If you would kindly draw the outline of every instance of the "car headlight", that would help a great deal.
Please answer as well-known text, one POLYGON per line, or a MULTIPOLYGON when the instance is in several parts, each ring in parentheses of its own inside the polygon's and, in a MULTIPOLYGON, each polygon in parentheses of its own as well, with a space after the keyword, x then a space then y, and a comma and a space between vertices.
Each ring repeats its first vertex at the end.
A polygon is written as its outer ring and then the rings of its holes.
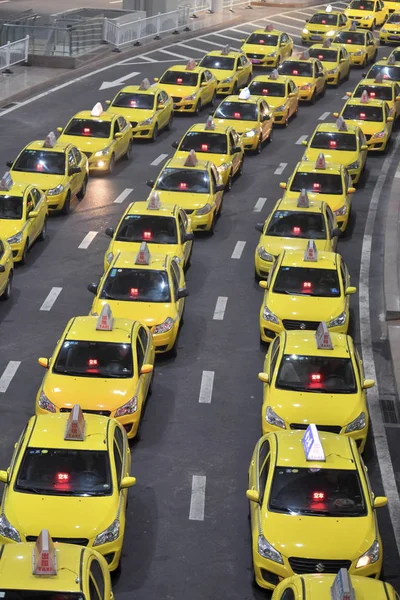
POLYGON ((346 168, 349 169, 355 169, 359 168, 360 164, 359 161, 355 161, 355 162, 349 164, 346 168))
POLYGON ((138 125, 141 126, 151 125, 152 124, 154 120, 154 116, 152 116, 139 123, 138 125))
POLYGON ((119 519, 115 519, 115 521, 105 530, 101 533, 97 535, 93 543, 93 546, 97 546, 115 541, 118 538, 120 530, 120 524, 119 519))
POLYGON ((260 246, 257 250, 257 252, 260 258, 266 261, 273 262, 275 259, 275 257, 271 254, 267 252, 263 246, 260 246))
POLYGON ((48 398, 45 394, 43 390, 42 390, 39 397, 38 403, 39 407, 43 409, 52 413, 56 413, 56 407, 48 398))
POLYGON ((21 542, 21 538, 19 533, 17 529, 13 527, 6 517, 4 513, 0 515, 0 535, 4 537, 12 540, 16 542, 21 542))
POLYGON ((253 129, 250 130, 244 133, 244 137, 253 137, 258 134, 258 129, 253 128, 253 129))
POLYGON ((167 332, 171 330, 175 322, 175 320, 170 317, 167 317, 164 322, 156 326, 153 331, 154 334, 158 334, 167 332))
POLYGON ((307 90, 311 89, 312 85, 312 83, 307 83, 303 85, 299 88, 302 90, 307 90))
POLYGON ((274 410, 269 406, 268 406, 266 410, 266 417, 265 417, 267 422, 275 426, 279 427, 286 430, 286 426, 284 420, 276 414, 274 410))
POLYGON ((364 412, 361 412, 358 416, 358 417, 348 424, 346 428, 345 433, 348 433, 363 429, 365 427, 366 423, 366 416, 364 412))
POLYGON ((388 30, 383 28, 381 29, 381 33, 387 33, 388 30))
POLYGON ((191 95, 183 98, 183 101, 191 101, 195 100, 197 96, 197 92, 196 92, 191 95))
POLYGON ((363 55, 365 51, 364 50, 360 50, 358 51, 357 51, 353 53, 351 53, 355 56, 359 56, 363 55))
POLYGON ((137 396, 135 396, 132 398, 126 403, 117 409, 115 413, 115 417, 121 417, 127 415, 129 415, 137 411, 138 403, 137 396))
POLYGON ((310 31, 306 28, 303 29, 303 34, 308 34, 309 32, 310 31))
POLYGON ((344 205, 343 206, 335 210, 334 211, 335 215, 339 216, 343 216, 347 214, 347 207, 348 206, 344 205))
POLYGON ((379 543, 376 539, 371 546, 357 561, 356 568, 360 568, 368 566, 368 565, 376 562, 379 558, 380 552, 380 548, 379 543))
POLYGON ((276 51, 273 52, 267 55, 269 57, 275 57, 277 53, 276 52, 276 51))
POLYGON ((221 173, 223 172, 231 166, 231 165, 227 163, 223 163, 217 167, 218 172, 221 173))
POLYGON ((277 316, 268 309, 267 305, 265 305, 263 309, 263 319, 266 319, 264 320, 269 321, 275 324, 279 324, 279 320, 277 316))
POLYGON ((286 103, 283 104, 275 108, 275 112, 279 112, 284 111, 286 107, 286 103))
POLYGON ((382 130, 378 132, 373 134, 373 138, 379 138, 377 139, 385 137, 386 133, 386 129, 382 130))
POLYGON ((328 36, 332 36, 337 32, 334 30, 330 30, 325 34, 328 36))
POLYGON ((106 259, 107 263, 109 263, 110 264, 113 258, 113 254, 114 253, 110 252, 108 254, 107 252, 106 259))
POLYGON ((212 210, 212 206, 208 203, 202 207, 196 210, 196 215, 203 215, 207 214, 212 210))
POLYGON ((327 327, 330 328, 334 327, 341 326, 346 322, 347 315, 345 311, 343 311, 343 312, 333 319, 327 323, 327 327))
POLYGON ((371 20, 372 18, 373 17, 369 15, 362 18, 366 19, 364 20, 371 20))
POLYGON ((94 156, 97 157, 103 156, 107 155, 110 152, 111 146, 110 144, 109 146, 101 150, 96 152, 94 156))
POLYGON ((233 76, 227 78, 220 82, 223 84, 231 83, 233 80, 233 76))
POLYGON ((7 242, 10 244, 16 244, 21 242, 23 238, 23 231, 21 231, 19 232, 13 236, 7 239, 7 242))
POLYGON ((283 559, 281 554, 267 541, 263 535, 258 535, 258 551, 261 556, 268 559, 278 563, 283 564, 283 559))
POLYGON ((338 67, 335 67, 335 68, 328 71, 327 73, 329 74, 333 74, 337 72, 338 71, 338 67))
POLYGON ((51 196, 53 195, 57 195, 63 192, 64 190, 64 186, 60 184, 54 188, 50 189, 47 191, 47 195, 51 196))

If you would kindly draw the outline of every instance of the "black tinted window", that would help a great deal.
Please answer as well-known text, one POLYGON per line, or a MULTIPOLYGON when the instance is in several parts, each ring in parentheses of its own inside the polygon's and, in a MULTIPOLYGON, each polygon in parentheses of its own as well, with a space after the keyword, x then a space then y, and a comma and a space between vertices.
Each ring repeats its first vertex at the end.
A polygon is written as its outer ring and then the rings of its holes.
POLYGON ((312 77, 313 74, 312 63, 304 62, 289 60, 290 61, 285 61, 279 66, 278 70, 280 74, 284 75, 299 76, 308 77, 312 77))
POLYGON ((268 226, 266 234, 271 236, 295 238, 306 239, 326 239, 326 232, 324 219, 322 213, 317 213, 286 211, 275 211, 268 226))
POLYGON ((182 86, 196 87, 198 84, 198 74, 188 71, 167 71, 160 80, 160 83, 177 85, 182 86))
POLYGON ((395 66, 387 65, 389 66, 379 65, 373 65, 367 74, 367 79, 375 79, 378 73, 382 74, 384 79, 391 79, 396 81, 400 81, 400 66, 395 66))
POLYGON ((210 133, 204 132, 190 132, 185 135, 178 150, 185 151, 189 151, 193 149, 197 152, 218 153, 223 154, 227 154, 227 138, 225 134, 210 133))
POLYGON ((300 192, 303 188, 308 192, 337 195, 343 193, 342 179, 341 176, 329 173, 312 173, 297 171, 291 184, 290 190, 300 192))
POLYGON ((112 377, 125 378, 133 376, 132 348, 129 344, 103 342, 65 340, 58 355, 53 368, 54 373, 84 377, 96 377, 107 378, 112 377))
POLYGON ((279 39, 277 35, 271 35, 264 33, 254 33, 250 35, 246 41, 247 44, 256 44, 268 46, 277 46, 279 39))
POLYGON ((256 95, 260 95, 276 97, 285 97, 285 84, 267 80, 265 81, 253 81, 249 87, 251 94, 256 95))
POLYGON ((215 113, 215 117, 219 118, 228 119, 248 120, 252 121, 257 120, 257 105, 252 103, 223 101, 219 106, 215 113))
POLYGON ((340 289, 337 271, 333 269, 322 269, 299 267, 291 267, 281 266, 275 280, 273 289, 274 293, 296 295, 323 297, 340 297, 340 289))
POLYGON ((357 392, 355 376, 351 359, 345 358, 337 358, 318 356, 284 355, 280 365, 278 374, 275 385, 278 389, 288 389, 296 391, 302 391, 319 393, 338 394, 353 394, 357 392))
POLYGON ((100 121, 84 119, 72 119, 63 133, 67 135, 100 138, 108 138, 110 135, 110 131, 111 123, 107 121, 100 121))
POLYGON ((383 121, 383 112, 381 106, 361 105, 346 105, 342 114, 342 118, 349 120, 376 121, 383 121))
POLYGON ((311 142, 310 147, 320 149, 347 151, 355 151, 357 148, 357 144, 356 135, 352 133, 326 132, 316 132, 311 142))
POLYGON ((161 216, 153 217, 149 215, 127 215, 122 222, 115 237, 116 241, 131 242, 139 242, 146 241, 147 243, 168 244, 177 244, 176 220, 172 217, 163 217, 161 216))
POLYGON ((193 193, 209 193, 210 189, 210 183, 209 176, 207 171, 166 168, 162 171, 156 185, 156 189, 160 190, 193 193))
POLYGON ((129 93, 125 92, 120 92, 114 101, 113 100, 112 106, 119 107, 127 108, 144 109, 153 109, 154 105, 155 95, 153 94, 129 93))
POLYGON ((7 196, 0 196, 0 219, 11 220, 18 220, 22 218, 23 212, 23 197, 7 196))
POLYGON ((332 50, 321 48, 323 49, 310 48, 309 50, 310 56, 311 56, 325 62, 337 62, 338 58, 338 51, 336 50, 332 50))
POLYGON ((370 0, 352 0, 352 1, 349 6, 349 9, 360 10, 370 11, 374 11, 374 2, 370 0))
POLYGON ((121 269, 113 268, 109 273, 99 298, 136 302, 171 302, 171 297, 167 272, 163 271, 136 269, 121 269))
POLYGON ((392 100, 393 96, 393 87, 380 86, 368 85, 359 84, 356 89, 354 93, 354 97, 360 97, 364 91, 367 91, 369 97, 373 99, 386 100, 392 100))
POLYGON ((317 13, 312 16, 309 20, 310 25, 311 24, 317 24, 334 26, 338 24, 338 16, 334 14, 326 13, 317 13))
POLYGON ((235 66, 235 59, 231 57, 219 56, 206 56, 201 60, 200 65, 203 67, 212 69, 229 70, 233 70, 235 66))
POLYGON ((365 45, 366 42, 365 33, 363 32, 341 31, 336 37, 334 41, 336 43, 348 44, 361 45, 365 45))
POLYGON ((24 150, 17 159, 13 167, 13 171, 31 172, 47 174, 63 175, 65 172, 65 154, 60 152, 55 152, 35 150, 24 150))

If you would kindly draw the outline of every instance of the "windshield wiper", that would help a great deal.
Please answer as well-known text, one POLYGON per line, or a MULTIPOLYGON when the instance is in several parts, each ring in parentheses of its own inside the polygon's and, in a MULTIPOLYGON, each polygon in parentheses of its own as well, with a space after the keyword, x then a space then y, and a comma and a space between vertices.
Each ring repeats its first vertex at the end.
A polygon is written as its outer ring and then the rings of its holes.
POLYGON ((42 489, 38 488, 31 487, 27 487, 20 484, 19 486, 17 483, 17 490, 24 492, 28 492, 36 494, 41 494, 45 493, 42 489))

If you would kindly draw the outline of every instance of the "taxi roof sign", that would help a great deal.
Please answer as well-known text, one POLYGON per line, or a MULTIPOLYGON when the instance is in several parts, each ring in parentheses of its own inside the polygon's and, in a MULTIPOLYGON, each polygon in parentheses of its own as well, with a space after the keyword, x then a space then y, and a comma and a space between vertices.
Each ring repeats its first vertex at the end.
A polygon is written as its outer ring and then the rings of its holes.
POLYGON ((197 64, 195 60, 194 59, 190 59, 186 66, 186 70, 192 70, 196 68, 197 64))
POLYGON ((310 55, 308 50, 304 50, 306 51, 301 52, 300 57, 300 59, 306 60, 310 58, 310 55))
POLYGON ((100 117, 103 112, 103 108, 101 103, 99 102, 97 103, 96 103, 91 112, 91 116, 96 117, 100 117))
POLYGON ((46 137, 44 141, 43 146, 45 148, 53 148, 56 144, 57 139, 54 132, 50 132, 46 137))
POLYGON ((268 79, 275 80, 279 78, 279 73, 277 69, 274 69, 270 74, 268 79))
POLYGON ((366 104, 367 104, 369 100, 369 96, 367 90, 364 90, 362 93, 360 100, 361 103, 366 104))
POLYGON ((111 309, 109 305, 105 303, 97 320, 96 326, 96 330, 103 331, 112 331, 113 327, 113 318, 111 309))
POLYGON ((326 164, 325 157, 323 153, 320 153, 315 164, 315 168, 318 169, 326 169, 326 164))
POLYGON ((8 191, 12 188, 13 184, 13 182, 10 171, 5 172, 5 173, 0 181, 0 190, 4 191, 8 191))
POLYGON ((311 262, 317 262, 318 260, 318 254, 315 242, 314 240, 309 240, 304 254, 304 261, 311 262))
POLYGON ((32 571, 33 575, 37 575, 42 576, 57 575, 57 565, 55 548, 51 537, 47 529, 43 529, 37 539, 32 554, 33 569, 32 571))
POLYGON ((75 404, 68 418, 65 431, 64 440, 69 441, 84 441, 85 437, 85 421, 83 413, 81 408, 79 404, 75 404))
POLYGON ((210 115, 207 119, 205 127, 206 130, 215 130, 215 122, 212 116, 210 115))
POLYGON ((150 194, 147 205, 147 209, 150 210, 158 210, 162 207, 161 202, 159 195, 156 190, 150 194))
POLYGON ((331 600, 355 600, 355 592, 351 582, 349 574, 347 569, 341 568, 337 574, 331 587, 331 600))
POLYGON ((325 12, 328 12, 326 13, 332 12, 332 7, 330 4, 326 7, 325 12))
POLYGON ((358 25, 357 21, 353 20, 351 23, 351 27, 350 30, 353 31, 357 30, 358 25))
POLYGON ((336 125, 338 130, 341 131, 346 131, 348 130, 347 125, 345 121, 342 116, 339 116, 336 121, 336 125))
POLYGON ((194 150, 192 148, 189 153, 184 163, 184 166, 196 166, 198 162, 197 156, 194 150))
POLYGON ((270 23, 265 26, 265 31, 268 32, 273 31, 274 29, 274 28, 273 24, 270 23))
POLYGON ((299 195, 297 203, 297 207, 305 208, 309 208, 309 200, 308 195, 306 189, 301 189, 300 195, 299 195))
POLYGON ((229 54, 231 50, 230 51, 230 47, 231 46, 227 45, 222 49, 221 54, 222 55, 227 55, 229 54))
POLYGON ((150 82, 148 78, 144 78, 146 79, 143 79, 141 83, 140 82, 139 90, 148 90, 150 87, 150 82))
POLYGON ((384 81, 384 77, 382 72, 378 72, 375 78, 374 82, 377 83, 382 83, 384 81))
POLYGON ((396 64, 396 60, 394 55, 392 54, 391 54, 388 59, 387 62, 388 65, 392 65, 396 64))
POLYGON ((325 48, 330 48, 332 44, 332 40, 333 39, 329 38, 324 41, 323 46, 325 48))
POLYGON ((316 331, 315 336, 317 344, 317 349, 326 349, 333 350, 333 346, 332 342, 326 322, 321 322, 316 331))
POLYGON ((317 428, 315 424, 310 424, 307 428, 304 435, 302 439, 302 443, 305 455, 307 461, 314 461, 325 462, 325 456, 323 448, 318 432, 317 428))
POLYGON ((239 97, 239 99, 244 100, 246 100, 250 98, 251 94, 250 89, 247 87, 246 87, 240 92, 239 97))
POLYGON ((150 254, 148 246, 146 242, 142 242, 140 246, 139 251, 136 258, 135 263, 136 264, 149 265, 150 263, 150 254))

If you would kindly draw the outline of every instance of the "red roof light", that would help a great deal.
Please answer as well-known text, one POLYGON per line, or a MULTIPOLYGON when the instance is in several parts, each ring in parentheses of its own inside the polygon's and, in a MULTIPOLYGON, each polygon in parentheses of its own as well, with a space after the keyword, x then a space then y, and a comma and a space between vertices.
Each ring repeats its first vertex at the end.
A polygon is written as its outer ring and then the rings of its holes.
POLYGON ((138 296, 139 292, 139 289, 137 288, 131 288, 130 291, 130 295, 133 296, 138 296))
POLYGON ((56 472, 56 479, 57 483, 68 483, 70 479, 70 477, 69 473, 62 472, 58 472, 57 474, 56 472))
POLYGON ((143 234, 143 239, 146 240, 151 240, 152 238, 152 232, 150 231, 144 231, 143 234))
POLYGON ((207 144, 201 144, 201 151, 207 152, 209 148, 209 145, 207 144))
POLYGON ((91 131, 91 129, 86 127, 83 130, 83 134, 86 135, 90 135, 91 131))
POLYGON ((320 383, 322 380, 322 375, 319 373, 315 373, 311 374, 311 381, 315 383, 320 383))
POLYGON ((182 84, 183 80, 182 78, 177 78, 177 82, 178 84, 182 84))
POLYGON ((298 70, 293 70, 292 73, 294 75, 298 75, 298 70))
POLYGON ((313 190, 320 190, 321 186, 321 184, 319 183, 313 183, 313 190))
POLYGON ((330 140, 329 143, 330 148, 331 148, 335 149, 337 146, 337 142, 334 140, 330 140))
POLYGON ((360 119, 365 119, 366 118, 366 114, 364 113, 360 113, 360 119))
POLYGON ((237 112, 234 112, 234 118, 240 119, 241 117, 241 113, 237 112))
POLYGON ((301 228, 297 226, 294 226, 292 229, 293 234, 295 235, 299 235, 301 232, 301 228))
POLYGON ((181 182, 179 185, 179 189, 182 190, 186 190, 187 188, 187 183, 185 182, 181 182))

